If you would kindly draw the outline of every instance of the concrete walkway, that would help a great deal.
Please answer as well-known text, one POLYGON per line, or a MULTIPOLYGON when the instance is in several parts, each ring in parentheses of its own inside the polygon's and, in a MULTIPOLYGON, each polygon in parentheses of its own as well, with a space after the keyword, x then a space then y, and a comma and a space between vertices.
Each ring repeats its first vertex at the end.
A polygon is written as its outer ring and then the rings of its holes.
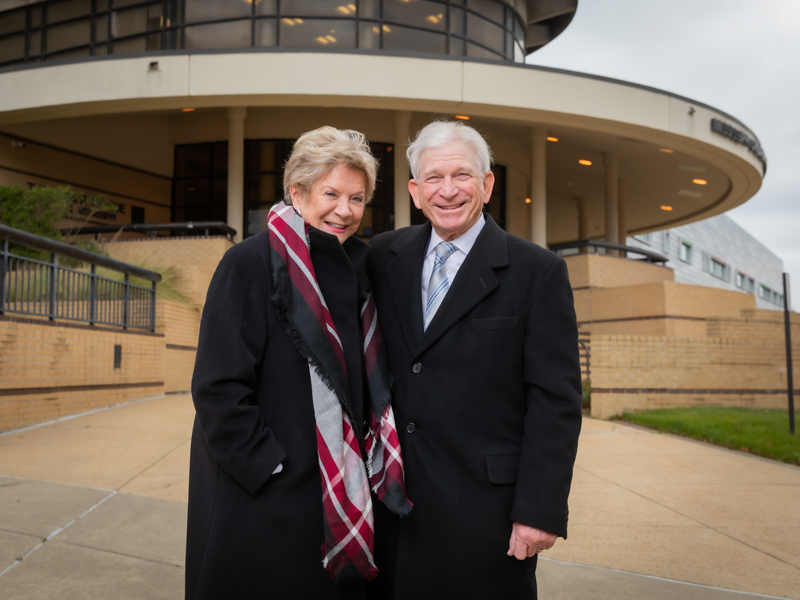
MULTIPOLYGON (((544 555, 539 566, 540 597, 544 600, 667 599, 727 600, 768 597, 800 598, 800 468, 614 423, 585 418, 571 501, 570 536, 544 555)), ((188 395, 173 395, 127 405, 31 429, 0 435, 0 598, 27 600, 106 598, 131 599, 182 599, 189 438, 194 411, 188 395)))

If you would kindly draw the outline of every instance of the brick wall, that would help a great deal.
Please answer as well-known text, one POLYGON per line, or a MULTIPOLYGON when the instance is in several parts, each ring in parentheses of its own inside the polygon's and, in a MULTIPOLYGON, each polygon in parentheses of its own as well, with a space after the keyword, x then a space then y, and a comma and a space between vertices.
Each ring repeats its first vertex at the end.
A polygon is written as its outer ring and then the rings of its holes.
POLYGON ((164 393, 163 335, 131 332, 73 324, 52 324, 48 322, 0 316, 0 432, 105 406, 164 393), (119 368, 114 367, 114 345, 122 346, 122 360, 119 368))
POLYGON ((588 287, 615 287, 674 280, 673 270, 650 263, 628 260, 623 258, 592 254, 579 254, 565 257, 572 287, 578 289, 588 287))
POLYGON ((201 312, 199 308, 162 300, 158 300, 157 307, 156 331, 164 335, 163 357, 165 389, 166 393, 189 391, 196 354, 201 312))

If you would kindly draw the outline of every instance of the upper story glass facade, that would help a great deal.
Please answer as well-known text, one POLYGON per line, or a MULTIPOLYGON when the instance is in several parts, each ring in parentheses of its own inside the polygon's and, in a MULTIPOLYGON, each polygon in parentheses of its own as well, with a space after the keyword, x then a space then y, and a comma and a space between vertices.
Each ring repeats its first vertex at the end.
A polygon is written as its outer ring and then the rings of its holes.
POLYGON ((172 50, 267 48, 335 50, 395 51, 518 62, 524 62, 525 34, 519 15, 500 0, 86 0, 50 0, 0 12, 0 68, 43 61, 172 50))

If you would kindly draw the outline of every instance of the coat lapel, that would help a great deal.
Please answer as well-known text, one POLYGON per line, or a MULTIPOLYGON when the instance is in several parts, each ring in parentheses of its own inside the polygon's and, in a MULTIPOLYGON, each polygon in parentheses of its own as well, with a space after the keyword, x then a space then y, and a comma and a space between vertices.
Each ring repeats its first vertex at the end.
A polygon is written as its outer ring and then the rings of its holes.
MULTIPOLYGON (((474 245, 458 272, 455 279, 418 345, 411 347, 415 358, 425 351, 487 296, 500 285, 493 269, 505 267, 509 264, 505 233, 486 213, 486 222, 474 245)), ((421 295, 421 263, 417 271, 416 294, 420 323, 422 318, 421 295)))
POLYGON ((386 265, 387 277, 392 289, 392 296, 407 344, 412 351, 419 345, 423 332, 423 321, 421 291, 421 283, 422 269, 425 249, 430 238, 431 225, 429 223, 416 228, 408 235, 396 241, 389 249, 397 255, 386 265))

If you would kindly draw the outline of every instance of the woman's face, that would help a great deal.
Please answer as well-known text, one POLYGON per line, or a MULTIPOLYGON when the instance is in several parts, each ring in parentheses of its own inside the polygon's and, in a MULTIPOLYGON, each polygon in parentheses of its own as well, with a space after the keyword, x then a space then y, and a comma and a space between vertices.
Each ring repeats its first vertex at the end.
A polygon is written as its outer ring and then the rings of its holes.
POLYGON ((364 172, 344 165, 337 165, 333 170, 320 180, 304 196, 301 189, 293 183, 290 188, 292 203, 302 216, 304 220, 317 229, 336 236, 341 244, 357 231, 364 212, 366 193, 366 178, 364 172))

